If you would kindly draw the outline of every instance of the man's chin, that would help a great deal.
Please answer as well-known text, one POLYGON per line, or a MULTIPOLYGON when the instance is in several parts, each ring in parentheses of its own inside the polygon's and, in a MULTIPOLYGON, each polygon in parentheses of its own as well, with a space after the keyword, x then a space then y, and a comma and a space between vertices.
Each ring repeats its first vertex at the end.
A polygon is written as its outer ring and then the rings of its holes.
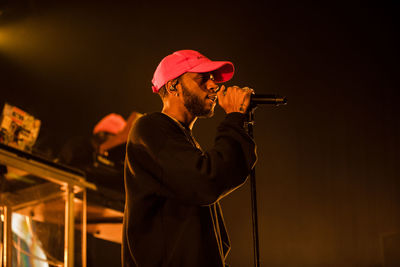
POLYGON ((209 114, 205 115, 198 116, 198 118, 210 118, 214 116, 214 112, 210 112, 209 114))
POLYGON ((201 115, 197 117, 199 118, 210 118, 214 116, 214 108, 211 109, 207 112, 205 112, 201 115))

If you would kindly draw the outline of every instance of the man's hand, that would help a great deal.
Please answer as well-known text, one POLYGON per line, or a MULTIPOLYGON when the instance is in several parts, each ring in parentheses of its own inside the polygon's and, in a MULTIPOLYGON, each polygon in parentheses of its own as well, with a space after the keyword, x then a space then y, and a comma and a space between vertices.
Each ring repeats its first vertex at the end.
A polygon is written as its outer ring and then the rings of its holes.
POLYGON ((217 94, 218 98, 218 102, 220 106, 224 109, 227 114, 234 112, 246 113, 247 110, 250 103, 251 94, 254 93, 254 90, 248 87, 241 88, 237 86, 233 86, 227 88, 223 85, 217 94))

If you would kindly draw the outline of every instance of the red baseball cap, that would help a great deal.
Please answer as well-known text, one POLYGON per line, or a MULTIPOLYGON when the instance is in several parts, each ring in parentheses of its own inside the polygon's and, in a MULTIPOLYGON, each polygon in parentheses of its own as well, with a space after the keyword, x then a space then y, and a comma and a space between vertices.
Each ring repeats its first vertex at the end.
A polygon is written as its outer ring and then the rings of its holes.
POLYGON ((116 134, 122 130, 126 126, 126 122, 124 118, 121 115, 113 113, 110 113, 101 119, 95 126, 93 130, 93 134, 95 134, 99 132, 107 132, 112 134, 116 134))
POLYGON ((163 58, 159 64, 154 74, 152 81, 153 86, 152 87, 154 93, 158 93, 159 89, 163 86, 170 80, 174 79, 187 72, 193 72, 197 73, 212 72, 217 83, 225 82, 231 79, 234 73, 234 64, 228 61, 212 61, 198 52, 193 50, 182 50, 174 52, 174 53, 163 58))

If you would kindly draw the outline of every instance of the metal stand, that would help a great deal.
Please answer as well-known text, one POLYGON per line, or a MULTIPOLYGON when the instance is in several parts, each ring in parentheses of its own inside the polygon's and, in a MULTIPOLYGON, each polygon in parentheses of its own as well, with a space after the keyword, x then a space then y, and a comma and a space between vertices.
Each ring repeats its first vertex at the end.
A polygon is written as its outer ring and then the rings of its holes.
MULTIPOLYGON (((22 212, 26 216, 33 217, 34 213, 43 218, 46 211, 50 212, 59 210, 60 208, 56 202, 50 200, 61 199, 65 199, 61 206, 64 210, 64 260, 61 264, 57 261, 51 265, 61 265, 65 267, 74 267, 74 247, 75 213, 79 211, 74 208, 75 194, 81 192, 83 193, 82 216, 81 222, 82 226, 82 266, 86 267, 86 204, 86 189, 98 190, 96 185, 86 181, 83 175, 74 170, 34 156, 28 153, 11 148, 0 144, 0 164, 24 174, 29 174, 44 182, 36 184, 10 192, 0 192, 0 220, 2 220, 0 232, 3 232, 2 240, 0 240, 0 264, 4 267, 11 267, 13 255, 12 226, 12 212, 22 212), (47 209, 38 208, 38 213, 33 211, 33 207, 46 202, 54 209, 47 209)), ((46 218, 50 221, 54 216, 55 213, 49 213, 46 218)), ((58 222, 55 217, 53 222, 58 222)), ((51 262, 47 259, 41 260, 51 262)))
POLYGON ((3 254, 2 252, 3 260, 2 258, 3 265, 1 266, 7 267, 11 267, 12 265, 12 242, 11 221, 11 208, 4 205, 3 210, 3 230, 2 228, 3 234, 3 254))
MULTIPOLYGON (((254 123, 255 111, 257 105, 267 104, 278 105, 287 105, 287 98, 275 94, 271 95, 262 94, 258 95, 252 94, 249 109, 248 118, 247 131, 250 137, 253 138, 253 127, 254 123)), ((260 267, 259 244, 258 220, 257 209, 256 181, 255 176, 255 168, 252 168, 250 175, 251 196, 252 214, 253 236, 254 262, 254 266, 260 267)))
MULTIPOLYGON (((258 221, 257 206, 256 184, 255 173, 255 167, 251 170, 250 175, 251 196, 252 214, 252 218, 253 238, 253 242, 254 262, 254 266, 258 267, 260 266, 259 243, 258 221)), ((249 112, 248 115, 249 115, 247 127, 247 131, 250 137, 253 138, 253 129, 255 112, 254 112, 256 107, 252 107, 249 112)))

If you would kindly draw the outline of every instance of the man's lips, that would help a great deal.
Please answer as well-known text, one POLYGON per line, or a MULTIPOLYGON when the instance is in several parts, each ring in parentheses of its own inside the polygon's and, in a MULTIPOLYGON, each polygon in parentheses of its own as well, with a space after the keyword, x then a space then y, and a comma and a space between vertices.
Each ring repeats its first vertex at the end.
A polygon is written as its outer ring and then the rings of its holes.
POLYGON ((210 101, 215 102, 217 99, 217 95, 209 95, 205 98, 212 100, 210 101))

